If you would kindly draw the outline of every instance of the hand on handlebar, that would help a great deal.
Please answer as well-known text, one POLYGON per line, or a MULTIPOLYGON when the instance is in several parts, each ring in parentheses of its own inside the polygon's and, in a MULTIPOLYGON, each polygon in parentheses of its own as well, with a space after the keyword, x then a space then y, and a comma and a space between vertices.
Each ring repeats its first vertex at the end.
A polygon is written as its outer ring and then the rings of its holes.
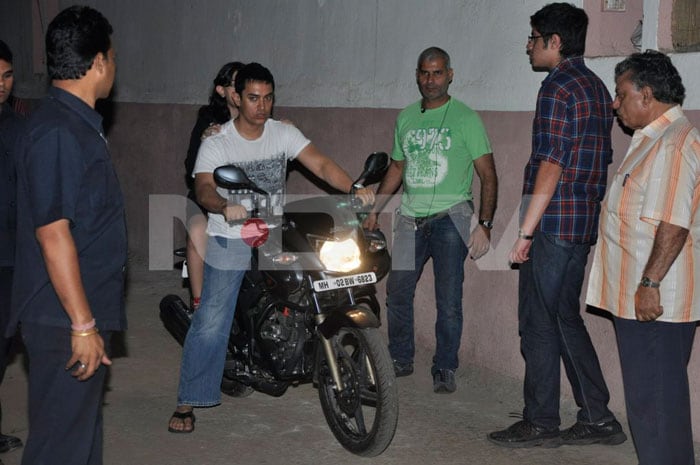
POLYGON ((226 221, 229 223, 236 221, 247 219, 249 215, 247 210, 242 205, 234 204, 225 206, 222 212, 226 221))
POLYGON ((367 216, 363 222, 363 228, 370 230, 373 230, 378 228, 378 217, 377 213, 373 212, 370 212, 367 216))
POLYGON ((371 189, 366 187, 362 187, 354 191, 354 196, 362 201, 362 206, 373 205, 375 201, 375 192, 371 189))

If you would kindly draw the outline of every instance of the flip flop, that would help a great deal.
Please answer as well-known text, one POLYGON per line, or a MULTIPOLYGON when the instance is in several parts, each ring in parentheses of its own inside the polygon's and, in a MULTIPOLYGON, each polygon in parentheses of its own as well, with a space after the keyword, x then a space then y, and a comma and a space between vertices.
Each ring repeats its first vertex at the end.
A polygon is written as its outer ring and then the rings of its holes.
POLYGON ((175 411, 172 415, 171 419, 176 418, 182 420, 185 425, 184 420, 191 419, 191 429, 188 430, 186 429, 181 430, 175 429, 169 426, 168 429, 169 432, 179 434, 188 434, 193 432, 195 427, 195 416, 192 410, 187 412, 181 412, 175 411))

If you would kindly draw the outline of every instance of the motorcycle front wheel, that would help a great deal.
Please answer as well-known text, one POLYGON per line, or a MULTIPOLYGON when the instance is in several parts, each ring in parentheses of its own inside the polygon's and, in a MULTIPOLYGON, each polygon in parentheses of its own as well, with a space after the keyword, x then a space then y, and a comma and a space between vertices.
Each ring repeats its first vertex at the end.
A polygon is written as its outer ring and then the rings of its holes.
POLYGON ((325 358, 322 358, 319 374, 319 395, 322 408, 328 424, 336 439, 348 450, 357 455, 370 457, 379 455, 389 446, 395 433, 398 417, 398 393, 392 362, 386 345, 376 327, 363 329, 344 327, 330 340, 343 384, 339 390, 335 385, 325 358))

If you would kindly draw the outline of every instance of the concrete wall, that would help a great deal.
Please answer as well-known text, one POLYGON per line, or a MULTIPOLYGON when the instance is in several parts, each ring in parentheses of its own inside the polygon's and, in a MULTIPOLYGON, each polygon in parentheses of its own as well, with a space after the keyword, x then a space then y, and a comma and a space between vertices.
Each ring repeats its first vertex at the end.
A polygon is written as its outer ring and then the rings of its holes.
MULTIPOLYGON (((506 255, 515 237, 523 168, 529 155, 531 121, 537 90, 544 74, 531 72, 524 52, 529 16, 546 2, 533 0, 443 0, 428 3, 421 0, 295 0, 188 1, 184 0, 87 0, 106 14, 115 28, 114 41, 118 56, 117 84, 112 105, 104 106, 110 125, 109 136, 112 152, 126 194, 132 262, 139 267, 149 255, 149 195, 185 193, 182 164, 197 105, 204 103, 210 90, 207 86, 220 64, 231 59, 259 61, 272 69, 278 83, 276 116, 290 119, 323 150, 355 174, 368 153, 375 150, 391 151, 394 118, 399 109, 418 98, 413 72, 418 53, 428 45, 441 45, 451 53, 456 76, 450 93, 480 111, 492 141, 501 184, 493 239, 494 251, 477 262, 468 262, 464 301, 465 317, 462 363, 474 363, 519 378, 524 372, 517 331, 517 272, 506 269, 506 255)), ((27 0, 3 0, 0 18, 0 35, 16 52, 17 95, 36 98, 44 93, 45 77, 35 62, 35 49, 42 45, 31 25, 40 30, 50 19, 47 12, 67 6, 67 1, 39 0, 34 14, 27 0)), ((613 88, 613 70, 628 30, 610 31, 609 17, 590 7, 593 55, 606 57, 587 60, 590 66, 613 88)), ((606 319, 586 314, 585 318, 612 392, 612 408, 619 412, 625 408, 612 325, 606 319)), ((416 296, 418 342, 425 352, 433 351, 434 300, 432 271, 427 267, 416 296)), ((688 89, 687 109, 694 122, 700 125, 699 53, 673 55, 688 89)), ((668 5, 667 0, 644 0, 644 48, 662 43, 659 6, 668 5)), ((290 174, 289 193, 319 192, 319 188, 298 173, 290 174)), ((619 164, 630 139, 616 128, 614 133, 615 165, 619 164)), ((181 245, 182 229, 175 226, 173 234, 160 235, 155 245, 170 248, 169 240, 181 245)), ((700 392, 693 397, 696 438, 700 438, 700 392)), ((697 352, 691 362, 691 379, 698 379, 697 352)), ((388 216, 381 221, 388 230, 388 216)))

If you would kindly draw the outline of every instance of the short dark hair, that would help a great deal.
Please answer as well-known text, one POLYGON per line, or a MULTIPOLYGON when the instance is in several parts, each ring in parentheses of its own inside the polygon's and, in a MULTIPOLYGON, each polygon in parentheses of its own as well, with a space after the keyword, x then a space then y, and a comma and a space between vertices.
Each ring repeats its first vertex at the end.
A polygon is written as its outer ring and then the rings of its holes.
POLYGON ((91 7, 83 6, 72 6, 60 12, 49 24, 46 35, 46 50, 48 74, 51 79, 65 80, 70 79, 80 79, 91 67, 95 57, 100 53, 106 55, 111 47, 111 41, 110 36, 114 30, 106 18, 99 12, 91 7))
POLYGON ((659 102, 666 103, 683 104, 685 96, 685 89, 680 75, 668 56, 660 52, 652 50, 648 50, 642 53, 634 53, 615 66, 615 80, 629 71, 629 78, 638 90, 648 86, 652 90, 653 96, 659 102))
POLYGON ((543 36, 543 40, 546 45, 553 34, 557 34, 561 39, 562 45, 559 53, 564 57, 579 56, 583 56, 585 49, 586 36, 588 24, 588 17, 584 10, 568 3, 551 3, 542 8, 530 17, 530 24, 532 28, 536 30, 543 36))
POLYGON ((6 61, 8 63, 12 64, 13 62, 13 55, 11 50, 7 44, 4 41, 0 40, 0 60, 6 61))
POLYGON ((246 65, 237 72, 235 80, 235 91, 241 96, 247 82, 257 81, 271 84, 273 92, 275 87, 273 75, 271 73, 267 68, 258 63, 253 62, 246 65))
POLYGON ((445 61, 445 66, 447 69, 451 69, 451 60, 449 55, 446 51, 438 47, 434 46, 426 49, 419 55, 417 63, 417 69, 419 69, 422 63, 429 60, 433 60, 436 58, 441 58, 445 61))

